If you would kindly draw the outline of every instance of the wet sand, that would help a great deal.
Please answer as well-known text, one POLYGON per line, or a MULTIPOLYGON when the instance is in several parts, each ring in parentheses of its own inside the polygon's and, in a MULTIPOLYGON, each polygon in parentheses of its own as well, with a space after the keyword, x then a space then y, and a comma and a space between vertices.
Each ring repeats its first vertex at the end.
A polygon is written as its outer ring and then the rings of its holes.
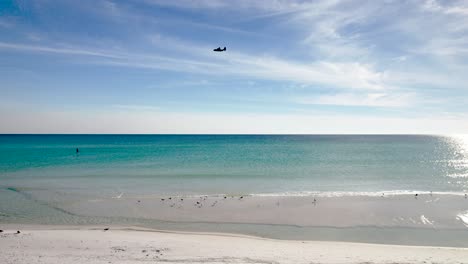
POLYGON ((263 197, 243 195, 233 196, 203 196, 195 197, 173 196, 160 196, 148 197, 130 196, 123 195, 97 199, 82 199, 66 205, 63 209, 79 215, 114 217, 131 217, 145 219, 154 219, 166 221, 220 223, 237 223, 287 225, 306 227, 353 227, 362 226, 385 227, 433 228, 450 229, 468 229, 468 200, 459 195, 440 195, 420 194, 416 197, 412 195, 401 195, 377 197, 371 196, 315 197, 310 196, 300 197, 263 197))
POLYGON ((154 229, 180 231, 230 233, 277 239, 297 240, 334 241, 404 245, 433 246, 468 247, 468 200, 462 195, 430 193, 408 194, 369 196, 259 196, 245 195, 179 196, 142 195, 119 192, 114 194, 86 195, 81 193, 33 190, 6 191, 8 199, 0 200, 0 223, 23 224, 135 226, 154 229))

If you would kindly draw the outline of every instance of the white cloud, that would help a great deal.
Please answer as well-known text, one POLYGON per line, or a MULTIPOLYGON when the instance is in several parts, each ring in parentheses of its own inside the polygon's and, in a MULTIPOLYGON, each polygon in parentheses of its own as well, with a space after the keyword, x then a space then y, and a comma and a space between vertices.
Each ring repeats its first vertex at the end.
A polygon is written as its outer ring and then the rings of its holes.
POLYGON ((331 105, 344 106, 359 106, 382 107, 403 107, 414 106, 414 99, 412 94, 404 94, 393 93, 395 94, 377 93, 362 94, 356 93, 340 93, 342 94, 325 95, 321 95, 310 97, 305 97, 293 98, 293 101, 304 104, 331 105))
POLYGON ((439 1, 435 0, 426 0, 423 6, 426 10, 432 11, 435 12, 440 12, 449 15, 468 15, 468 5, 462 5, 462 3, 458 3, 461 5, 454 5, 444 6, 439 3, 439 1))
POLYGON ((121 57, 116 54, 112 54, 107 52, 88 49, 74 48, 52 47, 46 46, 30 45, 26 44, 12 43, 0 42, 0 49, 11 50, 42 53, 52 53, 68 55, 76 55, 95 56, 100 57, 117 58, 121 57))
POLYGON ((191 45, 171 45, 176 51, 174 57, 151 54, 134 53, 119 51, 101 50, 78 48, 62 48, 8 43, 0 42, 0 49, 7 49, 43 53, 53 53, 76 56, 93 56, 101 58, 100 60, 90 60, 85 63, 93 62, 106 65, 175 71, 197 73, 209 75, 217 75, 244 76, 272 80, 280 80, 313 84, 321 84, 339 87, 343 89, 361 89, 380 90, 385 88, 383 81, 384 73, 375 71, 371 66, 358 63, 336 63, 324 61, 319 61, 307 64, 271 57, 244 54, 230 51, 224 54, 214 54, 209 47, 199 47, 191 45), (180 58, 179 50, 192 56, 192 59, 180 58))

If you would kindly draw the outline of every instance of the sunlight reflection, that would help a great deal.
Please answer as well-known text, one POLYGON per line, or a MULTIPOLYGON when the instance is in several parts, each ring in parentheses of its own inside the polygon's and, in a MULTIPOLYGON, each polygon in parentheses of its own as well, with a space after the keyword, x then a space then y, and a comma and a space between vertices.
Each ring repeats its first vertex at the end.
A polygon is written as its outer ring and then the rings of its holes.
MULTIPOLYGON (((455 178, 466 178, 468 181, 468 135, 457 135, 455 136, 450 136, 447 141, 447 143, 450 147, 451 153, 449 153, 449 157, 450 157, 447 161, 452 170, 447 174, 448 177, 455 178)), ((467 181, 458 181, 455 183, 463 185, 466 188, 468 185, 467 181)))

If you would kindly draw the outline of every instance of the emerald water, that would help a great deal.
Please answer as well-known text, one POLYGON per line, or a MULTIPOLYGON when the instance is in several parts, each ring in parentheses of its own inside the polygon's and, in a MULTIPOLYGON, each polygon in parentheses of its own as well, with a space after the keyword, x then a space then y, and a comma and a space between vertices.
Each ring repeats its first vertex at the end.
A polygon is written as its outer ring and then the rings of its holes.
POLYGON ((0 135, 0 185, 4 187, 81 189, 85 191, 136 192, 156 194, 213 194, 224 193, 247 194, 303 194, 320 192, 333 193, 350 193, 391 191, 400 192, 410 191, 465 192, 468 188, 468 140, 464 137, 400 135, 254 135, 0 135))

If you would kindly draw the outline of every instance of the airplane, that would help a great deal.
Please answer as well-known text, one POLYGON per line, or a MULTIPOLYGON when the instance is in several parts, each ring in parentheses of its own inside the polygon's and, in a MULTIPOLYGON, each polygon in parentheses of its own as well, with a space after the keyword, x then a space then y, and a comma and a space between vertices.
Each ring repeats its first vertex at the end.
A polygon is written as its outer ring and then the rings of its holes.
POLYGON ((213 51, 217 52, 221 52, 226 51, 226 47, 225 47, 222 49, 219 47, 213 50, 213 51))

